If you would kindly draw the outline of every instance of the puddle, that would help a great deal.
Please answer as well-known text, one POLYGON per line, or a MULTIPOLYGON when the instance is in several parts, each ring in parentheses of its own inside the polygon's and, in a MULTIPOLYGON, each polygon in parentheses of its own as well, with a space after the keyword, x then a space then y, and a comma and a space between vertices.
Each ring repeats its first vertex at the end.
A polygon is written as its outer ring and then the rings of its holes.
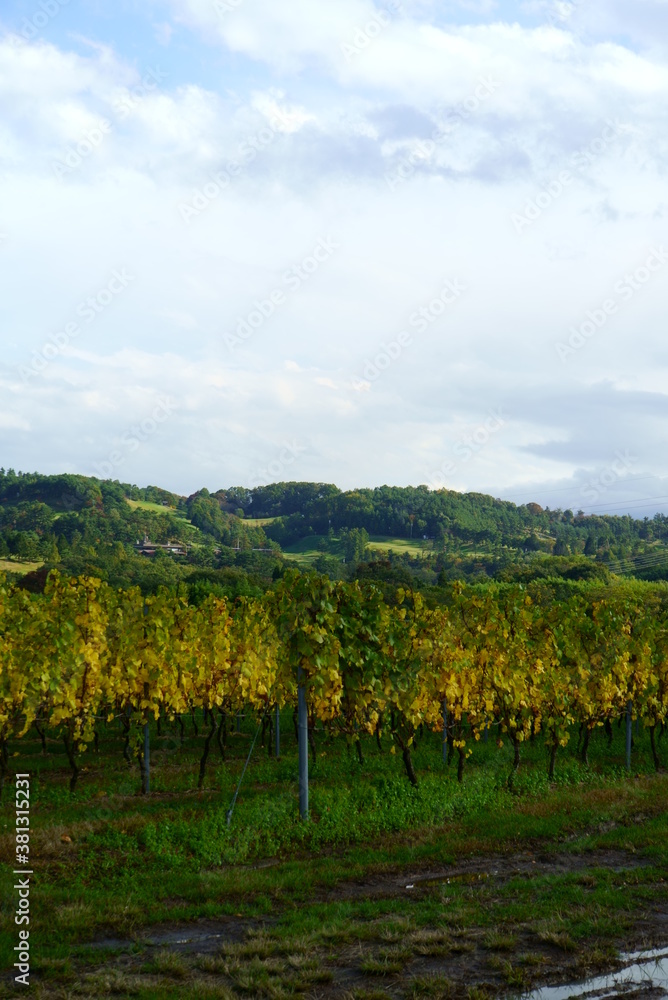
POLYGON ((580 854, 549 854, 526 852, 520 854, 477 857, 461 861, 456 866, 437 868, 431 865, 422 870, 408 869, 401 873, 379 874, 361 881, 340 883, 325 894, 327 901, 338 898, 376 898, 380 896, 392 896, 423 887, 427 888, 437 884, 481 884, 490 880, 500 883, 515 878, 556 875, 561 876, 599 868, 609 871, 618 872, 645 866, 650 863, 642 856, 619 850, 590 851, 580 854))
POLYGON ((256 925, 255 921, 228 920, 224 922, 216 921, 199 921, 192 924, 153 928, 151 934, 142 939, 141 943, 150 947, 165 947, 186 952, 213 953, 218 951, 223 943, 238 942, 243 940, 248 929, 256 925))
POLYGON ((173 947, 182 946, 208 945, 209 948, 217 948, 218 942, 223 941, 223 933, 195 928, 185 930, 184 928, 156 933, 142 940, 148 946, 169 946, 173 947))
POLYGON ((229 918, 220 921, 202 920, 186 924, 168 925, 158 925, 134 939, 128 938, 105 938, 86 944, 87 948, 103 950, 116 950, 129 951, 138 947, 159 948, 168 948, 183 952, 202 953, 217 953, 223 943, 242 941, 248 929, 257 927, 257 921, 245 921, 229 918))
POLYGON ((434 884, 473 884, 490 878, 490 872, 465 872, 452 874, 448 878, 442 875, 434 876, 420 876, 413 882, 405 886, 406 889, 414 889, 415 885, 434 884))
POLYGON ((81 948, 85 949, 116 950, 123 950, 133 943, 126 939, 107 937, 109 938, 103 938, 81 945, 81 948))
POLYGON ((658 997, 668 997, 668 948, 624 954, 619 957, 626 963, 625 967, 613 973, 596 977, 577 984, 549 987, 545 987, 524 995, 521 1000, 575 1000, 575 998, 594 998, 604 1000, 637 994, 643 992, 650 993, 658 997))

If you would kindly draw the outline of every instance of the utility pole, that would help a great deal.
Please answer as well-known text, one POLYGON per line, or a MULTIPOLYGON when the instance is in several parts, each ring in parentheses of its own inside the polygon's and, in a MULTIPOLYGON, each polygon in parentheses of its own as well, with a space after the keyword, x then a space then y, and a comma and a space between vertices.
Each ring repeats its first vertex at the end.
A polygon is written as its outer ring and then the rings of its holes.
POLYGON ((299 770, 299 807, 302 820, 308 820, 309 805, 308 796, 308 719, 303 669, 299 665, 298 672, 298 748, 299 770))

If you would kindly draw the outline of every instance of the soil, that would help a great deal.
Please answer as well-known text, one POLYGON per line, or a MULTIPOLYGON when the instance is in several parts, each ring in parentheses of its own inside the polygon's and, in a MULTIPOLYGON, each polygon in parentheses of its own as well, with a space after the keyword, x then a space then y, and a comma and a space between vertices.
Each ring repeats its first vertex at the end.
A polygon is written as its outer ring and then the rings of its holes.
POLYGON ((359 882, 340 883, 328 894, 327 899, 373 898, 399 895, 438 883, 473 883, 493 879, 498 885, 518 876, 532 877, 563 874, 596 868, 618 871, 647 865, 647 860, 634 853, 616 850, 600 850, 580 854, 537 852, 526 852, 510 855, 498 855, 459 860, 456 865, 436 868, 409 869, 359 882))
MULTIPOLYGON (((450 943, 443 956, 414 956, 404 963, 401 972, 371 975, 360 972, 361 944, 333 945, 323 961, 333 980, 301 995, 312 1000, 360 996, 398 998, 413 996, 462 998, 476 996, 520 995, 535 987, 567 983, 578 984, 569 995, 587 994, 593 998, 636 997, 641 1000, 668 998, 668 981, 646 975, 631 983, 617 983, 607 990, 590 992, 586 977, 623 968, 625 962, 612 960, 602 953, 571 952, 554 943, 540 941, 534 933, 521 927, 515 931, 516 941, 512 951, 495 953, 484 942, 486 931, 476 929, 452 930, 450 943), (409 992, 409 982, 423 977, 443 977, 441 991, 421 994, 409 992), (514 968, 521 976, 514 984, 510 979, 514 968)), ((639 854, 617 850, 600 850, 581 853, 551 853, 538 850, 513 854, 469 858, 450 865, 396 869, 359 881, 342 882, 315 898, 324 901, 393 898, 430 892, 437 884, 500 885, 516 877, 528 878, 602 869, 621 871, 647 866, 650 862, 639 854)), ((264 929, 271 930, 272 920, 257 921, 233 918, 164 924, 144 930, 134 941, 111 938, 97 941, 93 947, 126 951, 119 959, 125 970, 145 961, 157 952, 166 950, 186 956, 216 955, 224 944, 244 942, 249 934, 264 929), (139 944, 142 958, 126 953, 139 944)), ((620 952, 662 946, 668 956, 668 899, 637 920, 632 939, 616 942, 620 952)), ((532 1000, 565 1000, 563 993, 551 995, 549 989, 538 995, 532 1000)), ((364 942, 364 956, 371 957, 378 952, 378 943, 364 942)), ((276 863, 272 860, 259 865, 276 863)))

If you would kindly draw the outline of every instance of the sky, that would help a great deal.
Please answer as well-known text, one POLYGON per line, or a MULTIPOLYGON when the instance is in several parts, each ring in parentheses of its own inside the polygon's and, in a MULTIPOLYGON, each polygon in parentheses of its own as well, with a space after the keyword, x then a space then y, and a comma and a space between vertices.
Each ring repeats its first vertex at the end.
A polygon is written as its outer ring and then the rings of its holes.
POLYGON ((668 0, 377 0, 36 0, 3 0, 0 17, 0 464, 25 471, 70 472, 166 487, 179 493, 288 480, 330 482, 344 488, 424 484, 556 507, 645 516, 668 511, 668 339, 668 0))

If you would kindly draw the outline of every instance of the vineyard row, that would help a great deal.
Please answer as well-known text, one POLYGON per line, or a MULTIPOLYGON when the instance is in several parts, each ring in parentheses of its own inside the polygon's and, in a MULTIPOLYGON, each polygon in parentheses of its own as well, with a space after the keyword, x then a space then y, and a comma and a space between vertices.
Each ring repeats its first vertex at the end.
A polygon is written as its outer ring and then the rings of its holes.
POLYGON ((595 596, 580 592, 561 602, 530 596, 521 586, 478 592, 455 583, 446 607, 428 608, 418 594, 399 591, 390 604, 373 585, 331 582, 327 577, 290 571, 261 599, 240 598, 233 602, 212 596, 196 608, 168 591, 145 598, 137 588, 121 592, 93 578, 66 579, 52 572, 43 595, 0 586, 0 755, 3 783, 8 772, 8 741, 23 737, 31 726, 55 728, 64 742, 75 788, 80 752, 95 740, 99 719, 119 720, 141 756, 141 736, 150 718, 176 720, 202 709, 207 728, 200 785, 209 748, 227 717, 248 709, 267 719, 277 707, 298 706, 305 739, 316 722, 356 743, 362 734, 388 734, 411 782, 417 782, 410 753, 419 727, 443 733, 451 755, 457 753, 459 778, 476 742, 492 731, 500 744, 507 738, 513 746, 513 769, 518 767, 522 742, 543 733, 553 776, 558 749, 567 745, 574 726, 579 726, 586 756, 591 731, 625 714, 648 728, 655 765, 660 765, 655 734, 664 728, 668 711, 668 608, 660 595, 638 597, 624 587, 595 596))

